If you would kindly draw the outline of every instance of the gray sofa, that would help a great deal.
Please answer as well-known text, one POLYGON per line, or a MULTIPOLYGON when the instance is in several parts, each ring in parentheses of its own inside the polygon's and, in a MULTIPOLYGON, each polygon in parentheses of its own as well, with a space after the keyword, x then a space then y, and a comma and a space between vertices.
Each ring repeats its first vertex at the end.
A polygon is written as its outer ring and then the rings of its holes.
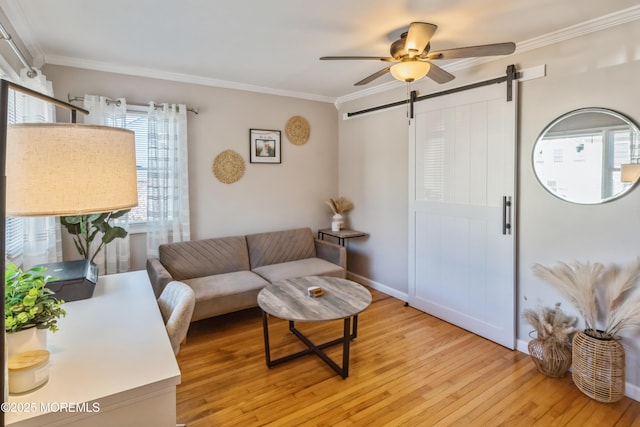
POLYGON ((314 238, 310 228, 300 228, 288 230, 199 240, 160 245, 158 258, 147 259, 147 270, 157 298, 166 285, 173 280, 184 282, 194 290, 196 301, 192 321, 199 320, 257 306, 257 294, 267 284, 281 279, 311 275, 333 276, 342 278, 346 276, 346 249, 333 243, 314 238))

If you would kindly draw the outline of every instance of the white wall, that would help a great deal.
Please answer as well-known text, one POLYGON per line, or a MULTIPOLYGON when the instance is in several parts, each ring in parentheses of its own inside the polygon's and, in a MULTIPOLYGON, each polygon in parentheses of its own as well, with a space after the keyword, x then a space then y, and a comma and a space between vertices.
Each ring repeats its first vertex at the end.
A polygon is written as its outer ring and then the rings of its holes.
MULTIPOLYGON (((602 205, 588 206, 571 204, 553 197, 540 186, 533 173, 531 159, 533 144, 544 127, 561 114, 577 108, 594 106, 615 109, 640 124, 640 43, 640 20, 520 54, 514 55, 461 72, 455 72, 456 80, 441 87, 425 79, 412 85, 421 95, 503 75, 508 64, 515 64, 519 70, 546 64, 548 77, 521 82, 520 87, 519 147, 518 266, 518 311, 541 304, 551 306, 563 300, 552 287, 532 275, 530 268, 533 263, 551 264, 558 260, 570 262, 574 260, 627 263, 640 256, 640 190, 636 189, 621 199, 602 205)), ((407 292, 407 228, 408 215, 407 188, 408 164, 407 160, 408 126, 403 108, 340 121, 340 194, 353 198, 356 209, 349 215, 353 227, 371 233, 369 239, 350 243, 349 270, 401 296, 407 292)), ((627 351, 627 382, 634 386, 637 399, 640 383, 640 335, 622 337, 627 351)), ((340 105, 340 114, 406 98, 406 88, 398 89, 340 105)), ((531 327, 518 319, 518 339, 527 342, 531 327)), ((576 311, 564 300, 563 308, 574 315, 576 311)))
MULTIPOLYGON (((184 103, 191 107, 199 107, 199 115, 188 113, 190 209, 193 239, 232 235, 308 226, 314 230, 330 226, 331 212, 323 202, 338 193, 338 134, 335 108, 332 104, 263 94, 108 73, 60 66, 47 65, 42 71, 53 84, 56 97, 66 100, 67 95, 99 94, 113 98, 124 97, 131 103, 163 102, 184 103), (282 164, 249 164, 249 128, 281 130, 282 164), (245 174, 237 183, 229 184, 220 183, 212 173, 213 159, 225 149, 234 149, 245 159, 245 174), (287 140, 284 131, 287 120, 296 115, 304 116, 311 126, 310 140, 304 145, 294 145, 287 140)), ((132 236, 132 269, 145 269, 145 234, 132 236)), ((68 239, 64 244, 65 259, 76 257, 73 246, 68 239)))
MULTIPOLYGON (((571 262, 575 260, 625 264, 635 260, 640 254, 640 191, 637 187, 627 196, 606 204, 589 206, 566 203, 550 195, 540 186, 533 173, 530 157, 535 140, 546 124, 561 114, 577 108, 592 106, 614 109, 630 117, 636 124, 640 123, 640 104, 638 100, 638 77, 640 73, 640 21, 572 40, 541 50, 542 58, 547 65, 548 78, 527 82, 522 85, 521 126, 520 240, 519 304, 521 309, 533 307, 539 304, 551 305, 558 301, 563 301, 563 308, 576 314, 569 303, 563 300, 556 291, 533 275, 529 267, 535 262, 550 265, 559 260, 571 262)), ((640 387, 640 333, 623 337, 622 342, 626 349, 627 382, 640 387)), ((521 321, 517 336, 524 341, 528 339, 529 325, 521 321)), ((640 397, 636 388, 636 400, 640 397)))

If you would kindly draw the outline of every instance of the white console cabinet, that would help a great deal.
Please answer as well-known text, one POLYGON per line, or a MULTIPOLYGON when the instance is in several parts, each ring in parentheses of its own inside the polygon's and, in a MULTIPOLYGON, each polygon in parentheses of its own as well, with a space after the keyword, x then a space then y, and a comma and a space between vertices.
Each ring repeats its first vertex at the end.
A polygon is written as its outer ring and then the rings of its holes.
POLYGON ((23 395, 10 395, 5 410, 5 423, 10 426, 127 426, 146 427, 176 426, 176 387, 180 382, 180 372, 167 335, 146 271, 138 271, 100 277, 92 298, 64 304, 67 316, 59 320, 59 332, 48 334, 48 348, 50 352, 49 381, 38 389, 23 395))

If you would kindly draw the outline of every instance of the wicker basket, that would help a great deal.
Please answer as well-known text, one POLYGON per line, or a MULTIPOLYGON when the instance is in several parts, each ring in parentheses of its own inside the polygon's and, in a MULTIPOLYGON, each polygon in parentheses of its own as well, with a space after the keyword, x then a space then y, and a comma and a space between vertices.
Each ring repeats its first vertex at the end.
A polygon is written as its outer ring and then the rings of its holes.
POLYGON ((529 342, 528 347, 529 354, 539 372, 547 376, 556 378, 563 377, 568 371, 571 366, 572 360, 571 348, 568 343, 564 343, 552 338, 535 338, 529 342))
POLYGON ((598 331, 590 330, 577 332, 573 339, 573 349, 572 353, 573 363, 572 378, 578 389, 588 396, 598 401, 607 403, 616 402, 623 398, 625 393, 625 354, 623 346, 611 336, 598 331))

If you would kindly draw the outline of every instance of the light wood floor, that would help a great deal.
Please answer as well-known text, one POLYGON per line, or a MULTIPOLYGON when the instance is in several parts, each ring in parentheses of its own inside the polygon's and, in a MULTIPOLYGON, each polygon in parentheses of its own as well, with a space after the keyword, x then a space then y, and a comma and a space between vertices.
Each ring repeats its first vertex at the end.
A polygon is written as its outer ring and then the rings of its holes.
MULTIPOLYGON (((614 404, 601 404, 583 395, 571 382, 570 375, 562 379, 552 379, 538 373, 528 355, 502 347, 414 309, 391 297, 372 289, 374 303, 360 315, 358 338, 351 345, 350 376, 343 380, 313 354, 270 369, 265 364, 261 317, 258 308, 193 323, 189 335, 178 356, 182 377, 177 393, 177 421, 191 427, 268 425, 273 426, 446 426, 499 426, 640 426, 640 402, 626 398, 614 404)), ((277 357, 304 348, 288 331, 286 322, 271 318, 270 328, 273 356, 277 357)), ((295 324, 315 342, 327 341, 341 335, 342 321, 318 324, 295 324)), ((341 349, 337 346, 327 352, 340 362, 341 349)))

